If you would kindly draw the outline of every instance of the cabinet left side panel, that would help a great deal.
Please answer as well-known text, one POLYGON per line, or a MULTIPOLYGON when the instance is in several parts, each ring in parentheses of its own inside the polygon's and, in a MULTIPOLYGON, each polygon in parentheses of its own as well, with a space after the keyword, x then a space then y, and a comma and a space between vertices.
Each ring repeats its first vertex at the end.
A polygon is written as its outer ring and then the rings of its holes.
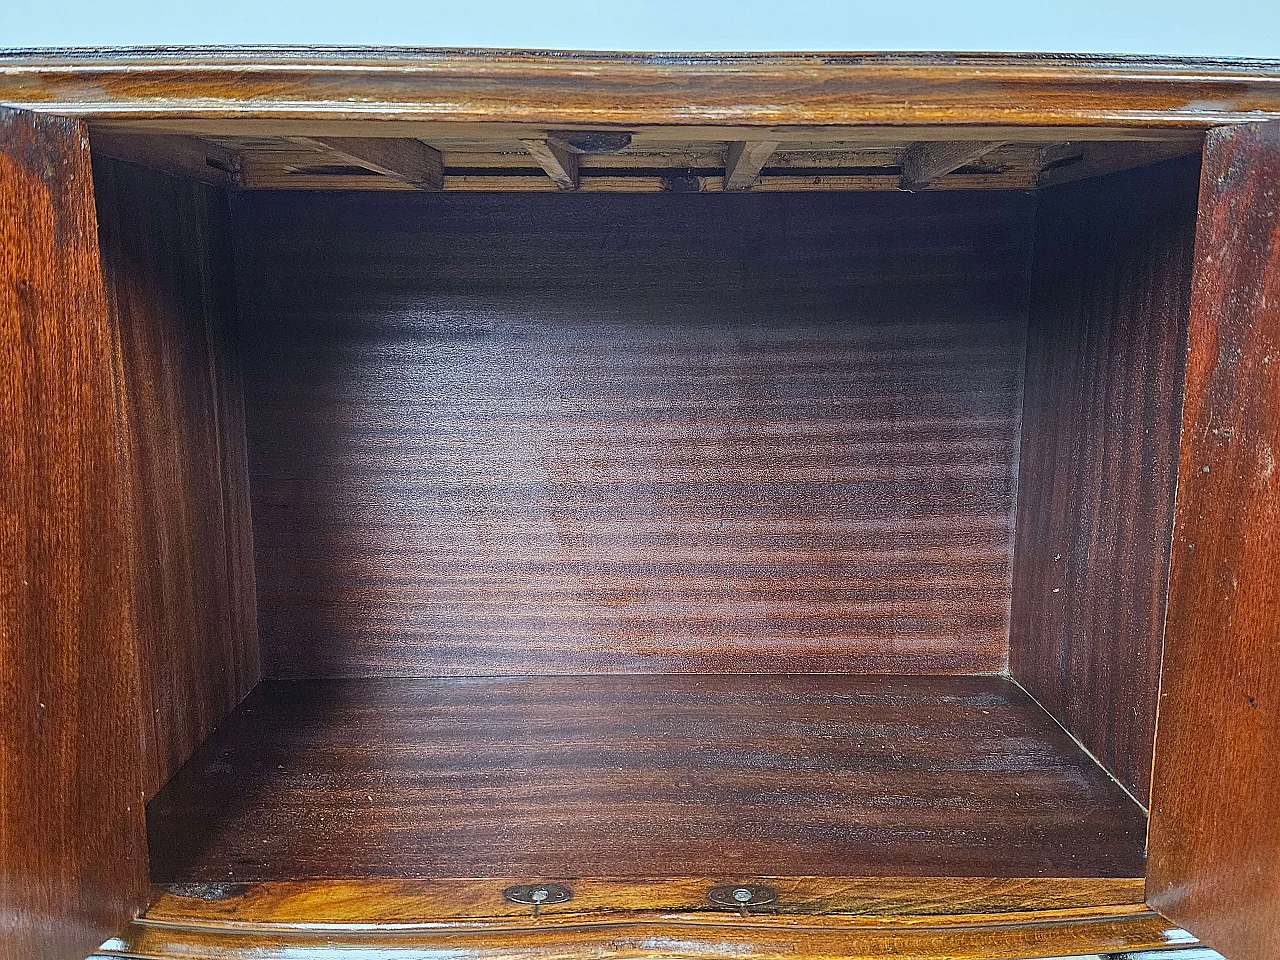
POLYGON ((122 356, 123 447, 129 482, 128 514, 137 548, 136 583, 144 717, 145 791, 150 799, 260 679, 243 405, 236 334, 237 313, 228 198, 216 187, 104 157, 95 157, 94 174, 107 301, 119 332, 122 356))
POLYGON ((139 658, 132 605, 130 539, 117 407, 118 344, 106 304, 95 227, 93 187, 87 133, 79 122, 0 108, 0 956, 37 960, 78 960, 125 924, 144 904, 147 871, 143 814, 139 658))

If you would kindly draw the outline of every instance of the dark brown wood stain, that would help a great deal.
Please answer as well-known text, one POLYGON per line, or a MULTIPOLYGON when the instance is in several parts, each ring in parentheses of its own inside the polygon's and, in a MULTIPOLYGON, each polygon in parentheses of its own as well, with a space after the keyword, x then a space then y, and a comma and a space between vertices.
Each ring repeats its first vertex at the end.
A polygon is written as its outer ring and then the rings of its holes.
POLYGON ((1198 181, 1198 159, 1192 158, 1043 191, 1038 198, 1036 253, 1029 322, 1010 641, 1012 674, 1145 804, 1149 796, 1181 412, 1182 380, 1198 181))
POLYGON ((275 676, 407 676, 600 672, 999 672, 1006 664, 1015 441, 1029 253, 1031 198, 998 193, 809 197, 239 195, 235 202, 246 348, 246 391, 264 671, 275 676))
POLYGON ((153 877, 157 882, 367 877, 814 876, 1141 876, 1145 827, 1144 813, 1017 687, 1000 677, 600 676, 590 677, 264 682, 149 806, 153 877))
POLYGON ((104 298, 95 234, 94 204, 87 135, 82 123, 0 108, 0 955, 25 960, 62 960, 83 956, 116 931, 145 904, 147 866, 143 823, 138 661, 130 584, 130 533, 124 506, 114 386, 120 356, 104 298))
POLYGON ((234 340, 236 308, 226 196, 218 189, 116 161, 99 159, 95 164, 101 250, 108 300, 122 343, 124 446, 137 551, 137 609, 141 650, 148 796, 153 795, 260 678, 242 393, 234 340))
POLYGON ((1178 503, 1170 584, 1169 613, 1151 818, 1151 868, 1147 893, 1153 905, 1236 960, 1271 960, 1280 952, 1280 638, 1280 417, 1280 125, 1274 122, 1214 132, 1206 142, 1192 303, 1178 503))

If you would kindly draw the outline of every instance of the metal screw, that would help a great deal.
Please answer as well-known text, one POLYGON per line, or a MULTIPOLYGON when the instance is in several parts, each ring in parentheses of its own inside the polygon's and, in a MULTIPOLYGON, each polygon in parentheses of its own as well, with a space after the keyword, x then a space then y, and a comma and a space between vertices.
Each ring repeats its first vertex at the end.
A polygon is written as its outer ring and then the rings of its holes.
POLYGON ((746 917, 748 909, 777 902, 777 891, 771 887, 760 885, 717 886, 708 892, 708 898, 714 903, 726 906, 736 906, 741 916, 746 917))
POLYGON ((530 898, 533 902, 534 909, 533 912, 533 919, 539 919, 541 905, 548 899, 549 895, 548 891, 544 888, 537 888, 531 892, 530 898))
POLYGON ((532 905, 534 919, 539 918, 542 904, 553 904, 567 902, 573 898, 572 889, 560 884, 538 884, 536 885, 516 885, 506 888, 503 892, 504 899, 510 902, 532 905))

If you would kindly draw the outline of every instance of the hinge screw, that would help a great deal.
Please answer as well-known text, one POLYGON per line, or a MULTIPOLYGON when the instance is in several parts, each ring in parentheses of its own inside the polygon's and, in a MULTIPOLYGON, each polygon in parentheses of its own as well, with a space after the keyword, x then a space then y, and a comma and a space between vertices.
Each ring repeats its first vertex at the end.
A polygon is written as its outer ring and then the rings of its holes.
POLYGON ((725 906, 736 906, 741 916, 746 918, 749 906, 761 906, 773 903, 777 900, 777 892, 774 888, 761 885, 718 886, 709 891, 708 898, 714 903, 725 906))
POLYGON ((544 903, 554 904, 567 902, 573 898, 573 891, 563 884, 522 884, 506 888, 503 893, 504 899, 510 902, 533 906, 533 918, 537 919, 540 915, 541 908, 544 903))

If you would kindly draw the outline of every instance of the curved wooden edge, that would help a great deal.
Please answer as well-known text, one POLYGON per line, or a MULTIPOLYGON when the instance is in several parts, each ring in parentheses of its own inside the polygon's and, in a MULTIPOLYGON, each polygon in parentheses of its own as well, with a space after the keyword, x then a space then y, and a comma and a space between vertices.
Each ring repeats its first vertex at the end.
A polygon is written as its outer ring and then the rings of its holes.
POLYGON ((1142 879, 972 878, 736 878, 736 882, 768 884, 778 890, 777 904, 744 916, 709 903, 706 892, 724 878, 687 877, 662 879, 567 879, 575 894, 570 902, 547 906, 536 920, 528 907, 504 902, 501 892, 511 879, 306 881, 238 884, 191 884, 155 889, 155 901, 144 916, 103 947, 101 956, 175 960, 227 960, 251 956, 260 960, 325 960, 445 955, 454 960, 557 960, 587 956, 601 960, 680 956, 711 960, 813 960, 893 957, 904 960, 1024 958, 1185 946, 1197 942, 1142 904, 1142 879))
POLYGON ((177 925, 142 919, 100 949, 102 957, 126 957, 141 960, 325 960, 402 957, 448 957, 452 960, 565 960, 589 956, 596 960, 683 957, 711 960, 864 960, 891 957, 901 960, 1006 960, 1187 946, 1197 940, 1141 906, 1108 915, 1077 916, 1071 911, 1012 914, 1003 918, 950 918, 948 922, 865 924, 852 917, 840 925, 779 925, 766 918, 727 918, 711 923, 672 918, 637 919, 603 923, 546 923, 505 930, 339 929, 313 926, 270 930, 234 926, 177 925))
POLYGON ((967 124, 1124 126, 1134 124, 1196 128, 1280 115, 1280 62, 1129 57, 961 54, 626 54, 453 50, 355 49, 132 48, 100 51, 36 50, 0 52, 0 102, 77 116, 139 120, 146 118, 297 118, 480 121, 602 126, 728 124, 766 125, 967 124))
POLYGON ((194 60, 228 64, 245 63, 363 65, 437 64, 471 60, 498 63, 591 66, 620 64, 665 67, 719 67, 872 66, 886 64, 909 67, 1027 68, 1062 71, 1086 69, 1147 74, 1157 72, 1216 74, 1245 73, 1280 66, 1280 59, 1220 56, 1185 56, 1152 54, 961 51, 686 51, 582 50, 545 48, 443 47, 402 45, 284 44, 137 44, 100 47, 0 47, 0 58, 37 63, 187 63, 194 60))

